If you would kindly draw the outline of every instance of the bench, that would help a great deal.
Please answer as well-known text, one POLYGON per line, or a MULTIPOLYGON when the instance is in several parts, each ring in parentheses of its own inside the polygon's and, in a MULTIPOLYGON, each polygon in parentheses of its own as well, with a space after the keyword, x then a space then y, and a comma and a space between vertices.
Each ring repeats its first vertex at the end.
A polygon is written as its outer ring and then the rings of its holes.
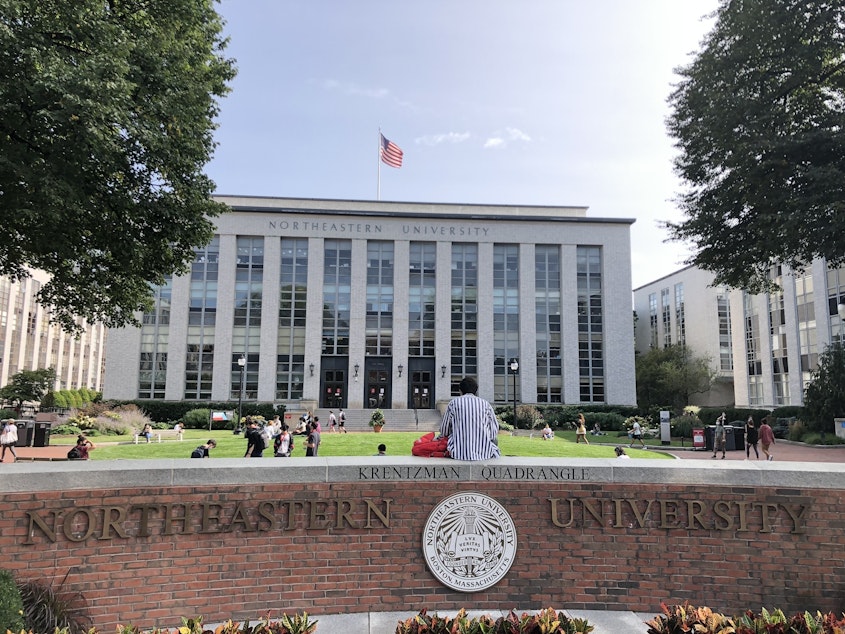
POLYGON ((65 456, 56 457, 40 456, 34 456, 30 457, 17 457, 15 462, 24 462, 47 461, 68 461, 69 459, 65 456))
MULTIPOLYGON (((173 438, 183 441, 183 432, 180 432, 174 429, 154 429, 152 432, 152 437, 155 442, 161 443, 163 438, 173 438)), ((139 432, 134 433, 134 443, 139 444, 141 437, 145 437, 139 432)))

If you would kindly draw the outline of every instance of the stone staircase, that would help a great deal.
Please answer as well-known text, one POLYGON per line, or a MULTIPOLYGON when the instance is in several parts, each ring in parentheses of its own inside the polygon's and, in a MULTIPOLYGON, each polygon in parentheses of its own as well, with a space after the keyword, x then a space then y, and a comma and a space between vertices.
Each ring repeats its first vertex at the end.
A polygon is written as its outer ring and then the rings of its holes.
MULTIPOLYGON (((442 417, 437 410, 424 410, 400 409, 383 409, 386 423, 382 431, 389 432, 416 432, 425 433, 431 431, 438 431, 442 417)), ((370 431, 369 422, 373 410, 369 409, 345 409, 346 421, 345 426, 347 431, 354 432, 370 431)), ((313 412, 315 416, 319 417, 323 433, 329 433, 329 409, 321 408, 313 412)), ((334 410, 336 416, 339 410, 334 410)))

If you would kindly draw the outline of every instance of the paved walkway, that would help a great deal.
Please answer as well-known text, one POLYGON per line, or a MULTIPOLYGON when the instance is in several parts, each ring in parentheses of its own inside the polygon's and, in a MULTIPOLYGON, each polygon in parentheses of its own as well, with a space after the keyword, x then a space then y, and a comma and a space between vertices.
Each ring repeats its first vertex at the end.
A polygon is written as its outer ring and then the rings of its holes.
MULTIPOLYGON (((785 440, 778 439, 770 449, 775 461, 802 462, 845 462, 845 445, 810 446, 785 440)), ((708 460, 713 460, 711 451, 701 451, 665 449, 670 453, 681 459, 708 460)), ((738 451, 727 451, 725 460, 742 461, 746 459, 745 451, 738 451)), ((765 459, 763 452, 757 445, 761 461, 765 459)), ((750 460, 755 460, 754 449, 750 450, 750 460)), ((721 461, 721 452, 716 459, 721 461)))

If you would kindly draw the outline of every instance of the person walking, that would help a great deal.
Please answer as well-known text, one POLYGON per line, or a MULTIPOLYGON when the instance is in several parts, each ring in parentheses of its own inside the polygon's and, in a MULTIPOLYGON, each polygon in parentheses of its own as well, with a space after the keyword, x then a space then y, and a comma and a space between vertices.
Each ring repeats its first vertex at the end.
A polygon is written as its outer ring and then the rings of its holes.
POLYGON ((759 459, 759 453, 757 445, 758 441, 758 431, 753 420, 753 416, 749 415, 745 427, 746 460, 750 459, 750 451, 753 446, 756 458, 759 459))
POLYGON ((337 418, 333 411, 334 410, 330 410, 329 415, 329 424, 330 430, 329 428, 330 433, 334 433, 338 431, 337 428, 337 418))
POLYGON ((773 461, 773 455, 770 448, 775 442, 773 431, 768 422, 770 417, 766 416, 761 422, 761 425, 759 429, 759 438, 763 452, 767 461, 773 461))
POLYGON ((2 430, 0 430, 0 444, 2 447, 2 454, 0 454, 0 462, 4 462, 7 449, 8 449, 13 457, 13 462, 17 460, 17 457, 15 447, 18 441, 17 424, 16 426, 15 420, 10 418, 3 421, 2 430))
POLYGON ((725 459, 726 455, 725 428, 726 413, 724 412, 717 418, 714 433, 714 452, 712 458, 716 458, 718 450, 721 450, 722 454, 721 458, 725 459))
POLYGON ((628 448, 633 447, 634 442, 639 442, 642 448, 646 447, 642 438, 642 429, 639 421, 635 419, 632 426, 631 435, 631 442, 628 448))
POLYGON ((585 419, 582 413, 578 413, 578 421, 576 431, 576 444, 582 442, 589 445, 589 440, 588 442, 587 435, 586 424, 585 419))
POLYGON ((346 415, 342 407, 339 410, 339 431, 344 433, 348 433, 345 427, 346 419, 346 415))
POLYGON ((497 442, 498 430, 498 422, 492 407, 489 402, 477 396, 478 386, 477 380, 472 377, 465 377, 459 384, 461 395, 452 399, 446 409, 440 428, 440 436, 448 438, 448 450, 451 458, 459 460, 483 460, 500 457, 500 452, 497 442))

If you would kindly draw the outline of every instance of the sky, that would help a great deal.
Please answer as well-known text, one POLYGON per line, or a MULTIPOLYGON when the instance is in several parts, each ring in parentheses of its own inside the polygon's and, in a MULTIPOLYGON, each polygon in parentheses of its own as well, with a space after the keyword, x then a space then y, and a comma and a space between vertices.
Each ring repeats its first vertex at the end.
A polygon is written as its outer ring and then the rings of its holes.
POLYGON ((230 40, 225 54, 236 59, 238 74, 220 105, 215 154, 207 169, 220 194, 439 203, 586 206, 590 217, 636 219, 631 231, 633 289, 683 267, 690 247, 668 242, 659 222, 682 219, 674 200, 684 187, 672 170, 673 142, 666 134, 667 98, 678 78, 673 69, 689 63, 711 25, 716 0, 225 0, 216 5, 230 40), (378 130, 404 151, 402 168, 382 167, 379 181, 378 130))

